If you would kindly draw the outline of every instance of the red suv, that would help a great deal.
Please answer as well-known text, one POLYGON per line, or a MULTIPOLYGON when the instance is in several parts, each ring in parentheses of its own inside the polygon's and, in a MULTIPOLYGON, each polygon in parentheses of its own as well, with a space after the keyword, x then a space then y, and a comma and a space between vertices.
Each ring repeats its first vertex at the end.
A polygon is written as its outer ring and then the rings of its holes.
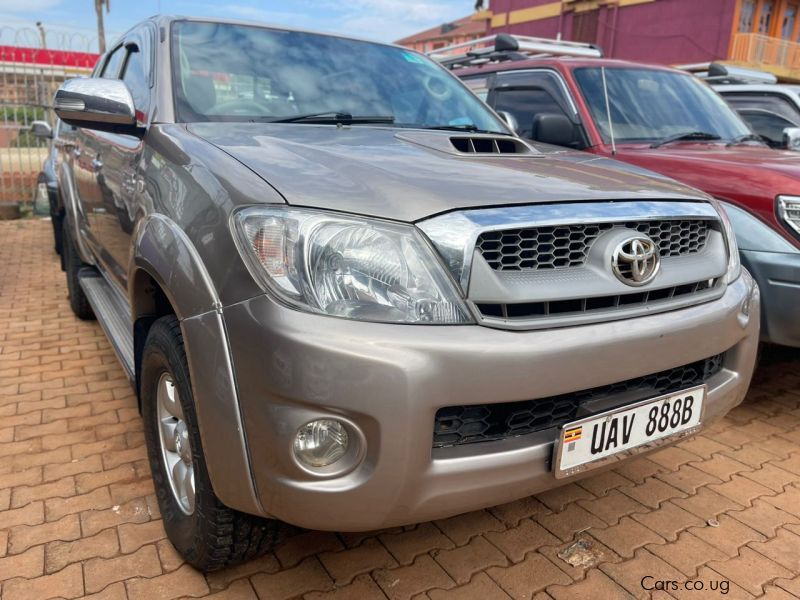
POLYGON ((665 175, 700 189, 724 202, 735 227, 743 264, 753 273, 761 288, 763 299, 762 338, 776 343, 800 347, 800 158, 799 153, 768 148, 712 88, 688 73, 670 68, 602 58, 602 51, 591 45, 501 34, 465 45, 438 50, 436 58, 451 68, 475 92, 507 120, 521 136, 535 141, 583 150, 665 175))

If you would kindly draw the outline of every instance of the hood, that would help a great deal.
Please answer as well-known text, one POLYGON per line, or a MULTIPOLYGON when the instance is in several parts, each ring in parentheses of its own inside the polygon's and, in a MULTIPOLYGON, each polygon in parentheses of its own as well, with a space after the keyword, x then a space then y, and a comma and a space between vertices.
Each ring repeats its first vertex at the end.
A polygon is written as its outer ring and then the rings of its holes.
POLYGON ((702 190, 710 195, 743 204, 765 216, 774 214, 775 197, 780 194, 800 195, 800 152, 782 151, 756 145, 741 145, 728 147, 718 143, 678 143, 653 149, 646 145, 628 145, 618 146, 617 158, 638 166, 655 171, 702 190))
POLYGON ((340 127, 333 125, 288 124, 203 123, 188 125, 189 131, 221 149, 242 163, 270 184, 292 205, 335 210, 410 222, 455 209, 546 202, 599 200, 670 200, 705 199, 704 194, 669 179, 606 158, 548 147, 534 149, 524 145, 525 154, 463 154, 454 149, 449 138, 465 136, 461 133, 364 126, 340 127))

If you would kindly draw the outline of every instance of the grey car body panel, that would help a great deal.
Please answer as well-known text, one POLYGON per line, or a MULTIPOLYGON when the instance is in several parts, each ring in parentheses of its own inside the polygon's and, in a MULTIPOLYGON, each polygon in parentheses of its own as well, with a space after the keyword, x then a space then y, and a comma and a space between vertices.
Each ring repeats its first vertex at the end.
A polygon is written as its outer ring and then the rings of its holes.
POLYGON ((743 265, 752 273, 762 292, 762 321, 761 338, 766 341, 789 346, 800 346, 800 320, 797 315, 800 310, 800 252, 788 253, 764 252, 743 249, 740 253, 743 265))
POLYGON ((663 199, 668 200, 694 200, 707 198, 702 193, 670 180, 616 169, 614 161, 596 159, 584 153, 545 148, 541 155, 490 155, 466 154, 459 156, 420 145, 418 140, 425 138, 441 141, 460 134, 451 132, 415 131, 416 144, 406 140, 407 130, 367 126, 338 127, 334 125, 233 123, 189 124, 189 130, 235 157, 279 190, 289 204, 335 210, 410 222, 443 212, 465 208, 566 201, 663 199))
MULTIPOLYGON (((124 280, 107 278, 130 298, 134 316, 139 316, 139 285, 151 278, 161 285, 181 320, 205 455, 214 489, 223 501, 238 509, 323 529, 365 529, 452 514, 516 498, 556 485, 548 466, 553 437, 518 440, 432 456, 431 429, 436 406, 517 400, 596 386, 689 362, 728 350, 726 368, 712 383, 706 415, 712 420, 742 400, 754 362, 757 321, 739 314, 751 291, 746 273, 717 300, 686 309, 617 322, 533 332, 501 331, 475 325, 437 327, 367 323, 302 313, 278 304, 254 282, 235 246, 230 227, 231 215, 241 207, 259 204, 291 204, 410 222, 464 208, 607 200, 704 201, 709 197, 681 184, 602 158, 545 146, 523 156, 462 155, 440 150, 456 132, 430 132, 372 126, 341 127, 305 124, 207 123, 187 125, 175 123, 169 50, 170 17, 153 19, 156 26, 149 120, 135 174, 138 178, 124 280), (299 425, 329 413, 357 423, 368 443, 363 463, 341 477, 314 477, 292 460, 291 440, 299 425)), ((74 196, 72 175, 63 163, 58 178, 84 260, 93 262, 95 247, 83 240, 85 221, 74 196)))
POLYGON ((705 415, 708 423, 743 400, 757 347, 758 318, 742 318, 740 304, 748 296, 752 278, 745 272, 717 302, 626 321, 534 332, 511 332, 472 326, 402 326, 356 322, 301 313, 282 307, 263 296, 223 309, 230 338, 243 415, 260 497, 270 514, 308 528, 347 530, 372 529, 430 519, 509 501, 557 485, 549 465, 555 430, 495 443, 472 444, 440 454, 431 452, 435 411, 442 406, 525 400, 595 387, 695 361, 728 349, 724 374, 711 382, 705 415), (344 476, 326 479, 308 475, 290 459, 295 429, 311 418, 343 416, 358 424, 367 439, 367 455, 361 466, 344 476))
POLYGON ((211 311, 181 321, 197 412, 206 465, 215 493, 225 505, 253 514, 266 514, 256 493, 251 467, 252 463, 245 437, 224 322, 220 311, 211 311))

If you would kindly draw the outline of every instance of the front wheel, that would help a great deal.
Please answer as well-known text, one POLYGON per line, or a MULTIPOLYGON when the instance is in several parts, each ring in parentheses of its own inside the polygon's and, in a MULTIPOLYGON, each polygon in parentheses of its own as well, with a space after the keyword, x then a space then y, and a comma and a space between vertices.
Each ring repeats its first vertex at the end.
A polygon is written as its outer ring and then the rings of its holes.
POLYGON ((71 310, 80 320, 91 320, 95 318, 93 310, 80 283, 79 276, 80 269, 89 266, 82 262, 70 230, 67 220, 63 218, 62 225, 63 253, 62 258, 66 278, 71 310))
POLYGON ((143 351, 141 383, 142 410, 149 460, 159 506, 167 535, 178 552, 193 566, 203 571, 212 571, 253 558, 273 548, 282 538, 287 528, 283 523, 242 513, 224 505, 213 491, 205 463, 191 388, 183 341, 179 321, 172 315, 159 318, 149 330, 143 351))

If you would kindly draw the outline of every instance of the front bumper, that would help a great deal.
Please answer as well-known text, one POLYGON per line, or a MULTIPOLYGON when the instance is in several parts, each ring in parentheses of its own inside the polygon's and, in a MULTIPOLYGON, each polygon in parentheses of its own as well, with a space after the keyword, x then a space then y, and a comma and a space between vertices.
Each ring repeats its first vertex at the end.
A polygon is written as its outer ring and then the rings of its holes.
POLYGON ((800 347, 800 253, 783 253, 742 250, 740 253, 743 265, 748 269, 756 280, 761 290, 761 306, 762 314, 761 337, 764 341, 790 346, 800 347))
MULTIPOLYGON (((752 292, 752 314, 758 315, 758 297, 746 272, 717 301, 681 310, 622 321, 543 331, 511 332, 476 326, 426 326, 365 323, 305 314, 282 307, 263 295, 223 309, 256 493, 267 515, 304 527, 323 530, 360 531, 439 518, 517 499, 571 481, 555 479, 550 466, 555 430, 494 442, 432 450, 434 415, 444 406, 525 400, 596 387, 675 367, 726 352, 724 369, 708 381, 706 424, 723 415, 744 398, 754 365, 758 342, 758 318, 746 318, 740 309, 752 292), (366 450, 362 463, 346 474, 321 479, 303 470, 292 458, 292 442, 298 427, 310 420, 326 416, 342 417, 357 425, 364 435, 366 450)), ((214 451, 213 441, 204 443, 206 455, 214 451)), ((204 436, 214 435, 211 424, 204 436)))

